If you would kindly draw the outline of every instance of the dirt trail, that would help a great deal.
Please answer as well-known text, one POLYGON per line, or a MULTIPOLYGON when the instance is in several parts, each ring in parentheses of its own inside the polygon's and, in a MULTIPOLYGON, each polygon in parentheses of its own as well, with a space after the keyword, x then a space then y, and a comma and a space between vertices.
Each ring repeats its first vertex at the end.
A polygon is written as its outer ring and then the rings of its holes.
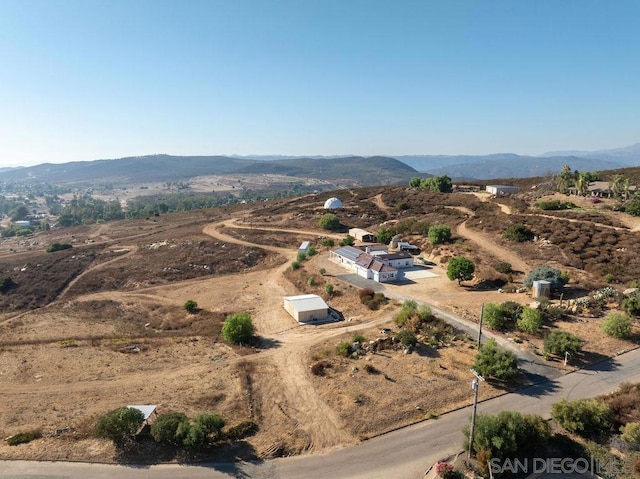
POLYGON ((382 198, 382 194, 381 193, 369 199, 375 203, 377 207, 384 211, 388 213, 390 210, 389 206, 385 204, 382 198))

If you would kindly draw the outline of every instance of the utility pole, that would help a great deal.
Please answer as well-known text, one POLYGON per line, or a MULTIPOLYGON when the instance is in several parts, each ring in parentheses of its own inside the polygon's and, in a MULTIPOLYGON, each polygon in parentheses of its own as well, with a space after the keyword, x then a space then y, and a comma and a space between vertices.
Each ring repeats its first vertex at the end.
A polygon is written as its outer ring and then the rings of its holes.
POLYGON ((471 454, 474 436, 475 428, 475 423, 477 406, 479 386, 479 382, 484 382, 485 380, 482 376, 473 369, 470 369, 471 373, 476 377, 472 382, 471 386, 474 393, 474 400, 472 410, 471 424, 470 428, 469 443, 467 457, 469 459, 471 458, 471 454))
POLYGON ((483 321, 484 303, 482 303, 481 307, 481 311, 479 323, 478 340, 478 344, 477 346, 479 350, 481 346, 482 329, 483 323, 483 321))

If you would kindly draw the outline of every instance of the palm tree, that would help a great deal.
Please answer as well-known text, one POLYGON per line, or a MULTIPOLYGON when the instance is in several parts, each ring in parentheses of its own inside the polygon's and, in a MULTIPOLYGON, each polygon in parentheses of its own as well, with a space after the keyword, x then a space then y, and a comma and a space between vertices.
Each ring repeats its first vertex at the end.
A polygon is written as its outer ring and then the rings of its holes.
POLYGON ((621 196, 623 189, 623 176, 619 174, 615 174, 612 179, 609 186, 614 197, 617 198, 621 196))
POLYGON ((588 191, 589 181, 589 173, 578 173, 575 184, 577 192, 580 196, 585 196, 588 191))

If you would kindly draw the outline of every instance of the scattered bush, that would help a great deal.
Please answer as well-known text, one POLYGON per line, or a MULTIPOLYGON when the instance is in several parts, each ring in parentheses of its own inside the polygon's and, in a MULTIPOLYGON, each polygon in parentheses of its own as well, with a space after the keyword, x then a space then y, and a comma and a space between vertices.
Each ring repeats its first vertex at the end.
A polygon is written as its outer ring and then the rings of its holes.
POLYGON ((569 431, 585 437, 604 436, 608 434, 612 425, 612 414, 607 404, 595 399, 581 399, 569 402, 563 399, 561 401, 552 405, 552 417, 556 422, 569 431))
POLYGON ((554 354, 559 356, 563 356, 567 353, 574 355, 581 351, 583 342, 580 338, 568 332, 555 330, 549 333, 544 340, 543 346, 545 353, 554 354))
POLYGON ((0 292, 4 293, 17 286, 15 282, 13 281, 11 277, 0 277, 0 292))
MULTIPOLYGON (((539 415, 526 415, 513 411, 503 411, 496 415, 486 414, 477 414, 472 448, 479 460, 481 455, 485 457, 501 459, 508 457, 512 458, 525 454, 530 454, 543 447, 551 435, 551 429, 548 423, 539 415)), ((462 430, 465 438, 464 449, 469 448, 469 432, 470 426, 468 423, 462 430)))
POLYGON ((162 442, 177 445, 182 445, 182 438, 177 435, 178 428, 180 427, 181 423, 189 423, 189 419, 184 413, 176 412, 166 412, 158 415, 151 425, 150 432, 151 435, 156 442, 162 442))
POLYGON ((338 344, 337 349, 338 354, 344 357, 349 357, 352 351, 351 349, 352 343, 351 343, 347 341, 343 341, 338 344))
POLYGON ((433 246, 447 242, 451 239, 451 231, 449 227, 445 225, 432 225, 429 229, 428 233, 428 237, 429 243, 433 246))
POLYGON ((513 379, 517 374, 518 370, 517 361, 517 357, 510 351, 497 345, 495 339, 491 338, 486 343, 481 346, 479 351, 476 356, 473 367, 479 374, 486 378, 492 377, 501 380, 507 381, 513 379))
POLYGON ((71 244, 67 243, 61 243, 57 242, 52 244, 46 248, 46 252, 51 253, 49 252, 54 252, 72 248, 73 247, 71 244))
POLYGON ((255 329, 250 315, 246 313, 236 313, 238 314, 229 315, 223 324, 222 329, 222 336, 229 342, 235 344, 245 344, 250 342, 254 336, 255 329))
POLYGON ((307 280, 307 285, 310 286, 314 286, 315 284, 315 276, 311 275, 307 280))
MULTIPOLYGON (((325 368, 326 369, 332 366, 331 365, 330 363, 326 361, 318 361, 311 366, 311 372, 316 376, 324 376, 325 372, 325 368)), ((339 350, 340 355, 343 355, 348 356, 349 352, 345 355, 343 352, 339 350)))
POLYGON ((355 239, 353 236, 349 235, 348 235, 340 242, 340 246, 353 246, 355 243, 355 239))
POLYGON ((320 268, 319 273, 320 271, 320 274, 324 276, 326 273, 326 269, 324 268, 320 268))
POLYGON ((331 213, 325 213, 320 219, 318 223, 319 227, 328 230, 333 231, 337 230, 341 227, 339 218, 335 214, 331 213))
POLYGON ((190 314, 194 314, 196 313, 198 309, 198 305, 196 301, 192 300, 187 300, 183 306, 186 311, 190 314))
POLYGON ((291 269, 295 271, 301 267, 301 263, 300 262, 296 260, 291 263, 291 269))
POLYGON ((605 319, 602 325, 602 329, 604 333, 612 337, 620 339, 626 339, 631 336, 632 326, 631 320, 628 315, 614 312, 608 315, 605 319))
POLYGON ((524 242, 533 240, 534 236, 533 232, 529 228, 522 224, 513 224, 506 229, 503 236, 508 240, 516 242, 524 242))
POLYGON ((536 309, 525 306, 523 309, 520 319, 517 322, 517 328, 522 331, 528 333, 533 334, 538 332, 541 327, 543 322, 543 318, 541 313, 536 309))
POLYGON ((506 262, 501 262, 499 263, 498 263, 494 266, 495 270, 501 273, 505 274, 509 274, 513 273, 512 265, 510 263, 506 262))
POLYGON ((41 431, 37 430, 33 430, 31 431, 23 432, 13 435, 6 439, 8 446, 16 446, 22 444, 28 443, 34 440, 42 437, 41 431))
POLYGON ((253 435, 258 431, 258 426, 255 422, 251 421, 244 421, 234 426, 229 428, 224 435, 227 439, 237 441, 253 435))
POLYGON ((497 331, 501 331, 505 330, 507 325, 507 321, 505 312, 501 306, 493 303, 488 303, 484 305, 483 314, 483 322, 492 329, 497 331))
POLYGON ((326 247, 333 247, 335 246, 335 242, 333 239, 329 238, 328 238, 324 240, 323 239, 322 245, 326 247))
POLYGON ((368 288, 359 291, 359 296, 362 304, 363 304, 372 310, 378 310, 382 304, 386 303, 387 299, 383 293, 376 293, 372 290, 368 288))
MULTIPOLYGON (((640 292, 636 292, 624 298, 621 303, 621 307, 631 316, 640 316, 640 292)), ((2 290, 1 286, 0 290, 2 290)))
POLYGON ((621 439, 626 442, 630 444, 636 445, 640 445, 640 422, 630 422, 621 428, 621 439))
POLYGON ((369 363, 366 363, 363 369, 369 374, 379 374, 380 372, 376 367, 369 363))
POLYGON ((559 200, 551 200, 547 201, 539 200, 534 205, 543 210, 562 210, 571 209, 577 206, 571 202, 567 201, 563 202, 559 200))
POLYGON ((416 336, 414 332, 409 330, 401 330, 396 336, 396 340, 406 347, 413 347, 417 344, 417 340, 416 336))
POLYGON ((365 342, 366 342, 366 338, 361 334, 358 333, 354 334, 352 338, 352 342, 357 342, 361 344, 365 342))
POLYGON ((317 254, 317 250, 312 246, 311 245, 308 249, 307 254, 308 257, 311 257, 316 255, 317 254))
POLYGON ((333 296, 334 292, 335 292, 334 287, 331 283, 326 283, 324 287, 325 292, 329 297, 333 296))
POLYGON ((383 227, 379 229, 377 233, 377 237, 378 241, 382 244, 388 245, 391 241, 393 237, 395 234, 395 232, 389 229, 383 227))
POLYGON ((298 251, 296 259, 296 262, 300 263, 304 261, 307 257, 307 254, 301 251, 298 251))
POLYGON ((110 411, 99 419, 94 429, 94 436, 109 439, 118 445, 121 445, 132 439, 137 433, 144 421, 144 414, 138 409, 127 407, 123 407, 110 411))

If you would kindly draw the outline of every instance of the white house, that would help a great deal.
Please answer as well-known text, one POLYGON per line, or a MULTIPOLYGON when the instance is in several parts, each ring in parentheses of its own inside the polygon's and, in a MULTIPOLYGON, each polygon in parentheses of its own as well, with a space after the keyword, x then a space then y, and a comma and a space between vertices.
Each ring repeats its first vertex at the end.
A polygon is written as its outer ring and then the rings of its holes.
POLYGON ((413 256, 405 252, 392 253, 388 253, 386 249, 381 250, 377 248, 367 247, 358 248, 350 246, 346 246, 330 251, 330 258, 329 259, 353 271, 362 277, 380 282, 386 282, 398 280, 399 274, 398 269, 414 267, 413 256))
POLYGON ((519 192, 520 188, 515 186, 501 185, 487 185, 485 190, 489 193, 497 196, 501 196, 511 194, 515 194, 519 192))
POLYGON ((319 321, 325 321, 328 317, 329 307, 320 296, 312 294, 301 295, 284 297, 284 309, 299 323, 307 323, 319 321))

